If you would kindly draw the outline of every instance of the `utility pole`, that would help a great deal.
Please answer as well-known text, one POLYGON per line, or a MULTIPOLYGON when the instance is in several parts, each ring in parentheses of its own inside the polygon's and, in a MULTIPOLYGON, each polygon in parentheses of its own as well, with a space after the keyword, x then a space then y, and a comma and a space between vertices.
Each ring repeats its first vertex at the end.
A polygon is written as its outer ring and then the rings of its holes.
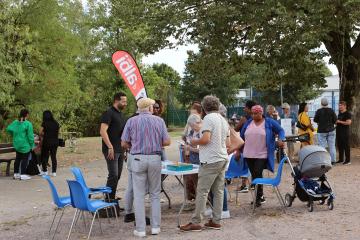
POLYGON ((283 103, 283 85, 281 82, 280 87, 280 94, 281 102, 281 106, 283 103))

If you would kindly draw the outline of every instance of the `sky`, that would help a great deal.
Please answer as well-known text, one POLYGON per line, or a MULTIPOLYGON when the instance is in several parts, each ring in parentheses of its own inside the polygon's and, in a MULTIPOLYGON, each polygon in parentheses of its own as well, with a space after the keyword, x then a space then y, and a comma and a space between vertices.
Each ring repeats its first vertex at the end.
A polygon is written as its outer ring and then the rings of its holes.
MULTIPOLYGON (((164 49, 157 52, 155 54, 149 55, 143 58, 143 63, 146 64, 151 65, 155 63, 164 63, 172 67, 173 68, 182 76, 185 69, 185 63, 187 59, 187 51, 190 50, 197 52, 199 50, 198 49, 197 45, 187 45, 185 46, 180 46, 174 49, 164 49)), ((336 66, 331 64, 332 65, 328 65, 329 57, 327 57, 323 59, 326 62, 328 67, 332 73, 334 75, 338 74, 338 72, 336 66)), ((321 49, 325 48, 322 45, 321 49)))
MULTIPOLYGON (((170 66, 178 72, 182 77, 185 69, 185 63, 187 59, 187 51, 191 50, 198 53, 198 47, 194 44, 188 44, 190 45, 185 45, 172 49, 164 49, 159 51, 154 54, 146 56, 143 60, 143 63, 150 65, 157 63, 164 63, 170 66)), ((334 76, 338 73, 336 66, 327 64, 328 67, 334 76)), ((83 4, 85 10, 88 9, 87 0, 81 0, 83 4)), ((324 58, 324 60, 328 64, 329 57, 324 58)), ((320 49, 325 50, 325 47, 322 45, 320 49)), ((170 37, 170 41, 175 42, 175 40, 170 37)))

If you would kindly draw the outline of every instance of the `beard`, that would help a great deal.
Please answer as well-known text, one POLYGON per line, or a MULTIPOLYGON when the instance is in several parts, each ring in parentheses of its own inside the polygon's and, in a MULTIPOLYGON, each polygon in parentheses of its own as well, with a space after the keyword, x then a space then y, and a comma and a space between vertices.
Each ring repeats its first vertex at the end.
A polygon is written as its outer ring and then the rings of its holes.
POLYGON ((124 110, 126 106, 127 105, 118 104, 118 109, 120 110, 124 110))

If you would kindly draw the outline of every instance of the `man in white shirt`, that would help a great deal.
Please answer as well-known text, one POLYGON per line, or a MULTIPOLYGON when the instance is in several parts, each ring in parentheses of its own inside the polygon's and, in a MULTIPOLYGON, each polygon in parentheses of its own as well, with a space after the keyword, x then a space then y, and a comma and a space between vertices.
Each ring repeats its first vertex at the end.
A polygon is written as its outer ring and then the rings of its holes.
POLYGON ((199 139, 193 139, 191 142, 192 145, 200 145, 199 153, 200 161, 200 165, 198 177, 198 183, 196 195, 196 205, 195 212, 192 218, 192 222, 179 228, 183 231, 202 231, 202 226, 200 225, 202 218, 202 213, 204 212, 209 192, 211 190, 214 195, 213 202, 213 219, 209 220, 205 225, 206 228, 216 229, 220 229, 221 227, 220 223, 223 203, 223 198, 225 171, 228 157, 227 152, 227 148, 230 144, 229 133, 229 126, 225 119, 220 115, 219 110, 220 102, 217 97, 209 95, 204 97, 202 101, 202 106, 206 114, 203 121, 203 125, 201 129, 202 137, 199 139))

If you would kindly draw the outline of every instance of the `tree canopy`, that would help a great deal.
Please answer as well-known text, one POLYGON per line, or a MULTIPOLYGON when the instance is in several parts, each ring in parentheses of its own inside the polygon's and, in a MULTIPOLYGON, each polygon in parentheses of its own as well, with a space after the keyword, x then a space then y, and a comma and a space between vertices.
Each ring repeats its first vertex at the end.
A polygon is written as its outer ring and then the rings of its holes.
MULTIPOLYGON (((129 106, 127 111, 132 114, 135 110, 135 102, 111 61, 111 55, 116 50, 123 49, 128 51, 134 55, 140 63, 143 55, 141 41, 147 33, 145 28, 141 28, 137 31, 133 31, 121 20, 114 20, 113 14, 118 14, 117 9, 109 7, 108 2, 96 1, 88 1, 85 9, 81 0, 40 0, 5 0, 0 2, 0 124, 0 138, 5 136, 1 131, 5 126, 16 117, 21 108, 28 108, 30 112, 30 119, 38 131, 41 121, 43 110, 51 110, 61 125, 63 131, 77 131, 87 135, 98 135, 100 116, 111 103, 112 97, 116 91, 125 91, 129 97, 129 106)), ((171 86, 178 89, 180 77, 173 69, 166 65, 147 66, 139 64, 144 77, 147 88, 151 97, 166 100, 166 89, 171 86)))
POLYGON ((331 56, 330 61, 336 65, 341 79, 340 98, 347 101, 349 108, 353 111, 355 118, 351 128, 353 145, 360 145, 360 121, 355 120, 360 118, 360 112, 356 106, 360 104, 359 84, 360 36, 359 32, 360 20, 360 2, 352 0, 329 1, 287 0, 247 0, 243 1, 231 0, 218 1, 214 0, 197 1, 193 0, 169 1, 165 0, 133 1, 125 1, 120 2, 125 8, 135 3, 137 11, 129 20, 129 24, 136 26, 139 22, 151 29, 151 39, 156 38, 164 44, 169 45, 167 39, 171 36, 176 39, 179 43, 190 42, 199 44, 200 48, 209 48, 215 56, 219 50, 228 54, 235 50, 244 55, 251 56, 257 64, 264 66, 267 76, 262 87, 271 86, 273 89, 280 84, 288 85, 289 89, 300 89, 309 91, 325 84, 322 58, 327 55, 331 56), (321 50, 321 46, 325 46, 326 51, 321 50))
POLYGON ((335 64, 339 71, 341 82, 340 96, 355 114, 351 132, 354 145, 360 144, 360 110, 356 107, 360 102, 359 80, 360 40, 359 30, 360 22, 360 2, 352 0, 326 1, 294 0, 222 0, 182 0, 178 1, 160 0, 140 0, 106 1, 88 0, 85 8, 81 0, 2 0, 0 6, 0 129, 12 119, 20 108, 25 107, 30 109, 35 126, 39 126, 42 110, 51 109, 65 130, 78 130, 87 135, 98 134, 99 115, 109 104, 114 93, 122 89, 128 94, 130 106, 127 111, 133 113, 135 106, 134 100, 111 62, 111 54, 117 50, 126 50, 134 56, 139 64, 150 96, 165 101, 170 97, 175 97, 184 105, 207 94, 217 94, 225 104, 232 104, 238 89, 252 87, 262 92, 265 101, 278 105, 279 101, 275 94, 283 85, 285 101, 295 103, 313 98, 325 84, 324 78, 328 73, 324 66, 323 57, 330 56, 330 62, 335 64), (167 65, 144 66, 141 62, 142 57, 164 48, 191 42, 199 46, 199 53, 190 52, 183 79, 167 65))

